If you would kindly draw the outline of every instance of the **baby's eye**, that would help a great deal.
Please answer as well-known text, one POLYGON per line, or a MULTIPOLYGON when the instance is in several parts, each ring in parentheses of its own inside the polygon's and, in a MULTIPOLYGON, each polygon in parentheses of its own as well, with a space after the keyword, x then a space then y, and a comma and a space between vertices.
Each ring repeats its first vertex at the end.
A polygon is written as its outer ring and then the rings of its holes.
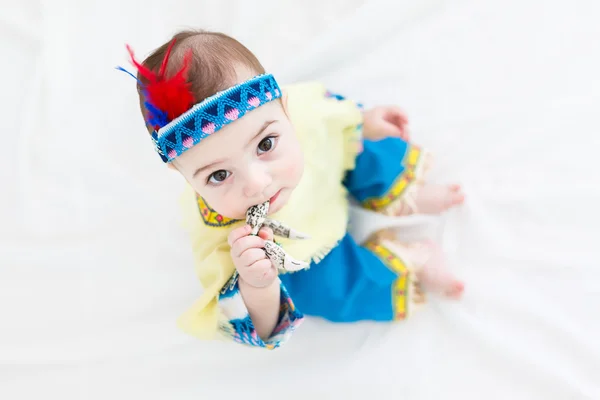
POLYGON ((209 176, 208 183, 217 184, 221 183, 222 182, 228 178, 230 174, 231 173, 225 170, 218 170, 209 176))
POLYGON ((259 154, 268 152, 268 151, 272 150, 275 145, 275 137, 271 136, 270 137, 264 138, 258 145, 258 150, 259 154))

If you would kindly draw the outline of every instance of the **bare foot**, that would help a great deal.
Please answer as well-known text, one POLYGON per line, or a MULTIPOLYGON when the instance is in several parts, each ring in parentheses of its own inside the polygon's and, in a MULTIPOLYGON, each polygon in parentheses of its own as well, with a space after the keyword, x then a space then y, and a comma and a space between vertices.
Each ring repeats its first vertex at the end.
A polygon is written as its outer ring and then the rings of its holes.
POLYGON ((436 244, 432 242, 428 242, 423 245, 429 250, 430 256, 418 273, 418 277, 424 288, 424 289, 444 295, 447 297, 457 299, 461 297, 464 290, 464 283, 455 278, 453 274, 448 269, 445 262, 445 258, 442 249, 436 244))
POLYGON ((425 214, 438 214, 452 207, 457 206, 463 203, 465 198, 460 185, 445 185, 425 184, 419 188, 416 194, 415 203, 418 213, 425 214))
POLYGON ((445 257, 441 247, 433 241, 429 240, 407 244, 398 242, 390 238, 388 232, 384 231, 379 233, 378 239, 382 240, 381 244, 399 257, 409 260, 416 266, 416 274, 421 287, 426 291, 429 291, 444 295, 447 297, 457 299, 461 297, 464 290, 464 283, 456 278, 449 270, 446 265, 445 257))

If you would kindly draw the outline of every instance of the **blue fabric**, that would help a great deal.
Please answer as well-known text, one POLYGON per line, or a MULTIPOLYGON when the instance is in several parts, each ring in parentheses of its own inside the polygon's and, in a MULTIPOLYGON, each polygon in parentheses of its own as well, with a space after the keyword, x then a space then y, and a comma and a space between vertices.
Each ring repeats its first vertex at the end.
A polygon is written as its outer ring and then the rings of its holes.
POLYGON ((278 348, 290 338, 297 327, 303 322, 304 316, 295 306, 291 298, 283 284, 280 285, 280 311, 277 325, 268 340, 264 341, 260 338, 257 332, 242 298, 239 288, 239 280, 236 272, 222 290, 219 296, 219 305, 222 311, 229 319, 227 326, 221 326, 222 333, 236 342, 245 345, 270 349, 274 349, 278 348))
POLYGON ((347 234, 338 245, 318 264, 312 264, 309 269, 279 276, 298 309, 306 315, 318 316, 334 322, 353 322, 362 320, 383 321, 393 320, 394 315, 392 305, 392 285, 397 277, 379 258, 370 251, 360 246, 347 234))
POLYGON ((404 172, 405 168, 403 162, 405 156, 408 149, 408 143, 400 138, 386 138, 378 141, 365 140, 363 152, 359 154, 356 160, 356 166, 354 170, 348 172, 344 182, 351 195, 361 202, 373 197, 381 197, 385 195, 394 183, 397 177, 404 172))
POLYGON ((195 105, 189 110, 159 130, 152 133, 152 137, 156 150, 164 162, 169 162, 197 144, 204 139, 228 124, 242 117, 247 113, 269 102, 281 97, 282 93, 274 77, 270 74, 262 74, 216 94, 195 105))
MULTIPOLYGON (((307 315, 318 316, 334 322, 353 322, 362 320, 389 321, 394 319, 392 300, 392 286, 397 277, 378 257, 369 250, 359 246, 348 233, 333 250, 318 264, 313 263, 309 269, 280 276, 297 308, 307 315)), ((368 198, 384 196, 396 180, 405 170, 403 163, 408 147, 407 141, 397 138, 388 138, 378 141, 365 140, 363 152, 357 157, 355 170, 349 171, 343 183, 355 198, 361 202, 368 198)))

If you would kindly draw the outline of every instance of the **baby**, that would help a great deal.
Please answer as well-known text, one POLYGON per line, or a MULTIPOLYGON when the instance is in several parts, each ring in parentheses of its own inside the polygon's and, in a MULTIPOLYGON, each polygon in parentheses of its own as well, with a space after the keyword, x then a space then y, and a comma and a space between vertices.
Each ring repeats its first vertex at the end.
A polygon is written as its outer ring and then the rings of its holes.
POLYGON ((336 322, 403 320, 425 298, 424 289, 458 299, 464 286, 446 270, 440 247, 429 241, 403 244, 389 232, 379 232, 364 243, 356 243, 347 231, 350 196, 364 208, 389 215, 438 214, 464 201, 459 185, 433 185, 423 181, 430 159, 422 149, 410 143, 406 115, 394 105, 364 110, 361 105, 330 92, 317 82, 302 83, 281 87, 246 47, 226 34, 202 31, 181 31, 139 64, 129 48, 132 60, 138 69, 138 88, 142 113, 156 149, 163 162, 181 174, 188 184, 183 200, 185 218, 190 231, 197 272, 205 292, 180 319, 180 326, 188 333, 204 339, 223 337, 244 344, 273 350, 289 339, 306 314, 336 322), (274 238, 271 228, 263 228, 254 236, 244 218, 249 207, 269 201, 269 216, 308 235, 308 239, 274 238), (295 259, 309 263, 307 268, 294 273, 280 273, 264 251, 266 241, 274 241, 295 259))

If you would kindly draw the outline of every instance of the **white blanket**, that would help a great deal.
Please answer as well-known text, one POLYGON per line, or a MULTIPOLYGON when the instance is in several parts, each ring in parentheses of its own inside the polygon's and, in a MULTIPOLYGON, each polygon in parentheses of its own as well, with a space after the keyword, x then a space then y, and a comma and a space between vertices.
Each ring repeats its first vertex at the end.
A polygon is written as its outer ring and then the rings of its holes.
POLYGON ((523 0, 401 1, 145 1, 143 8, 132 1, 31 0, 2 6, 0 25, 3 80, 0 239, 0 399, 273 399, 385 397, 403 399, 600 399, 600 275, 598 241, 600 190, 595 172, 600 168, 600 78, 600 6, 596 0, 550 1, 523 0), (439 220, 417 218, 400 221, 404 234, 433 222, 432 232, 443 239, 453 267, 466 283, 466 297, 456 304, 436 299, 407 323, 335 325, 310 318, 287 345, 275 352, 253 351, 233 344, 199 342, 177 331, 174 320, 198 296, 199 290, 176 202, 183 181, 161 165, 141 124, 133 80, 112 67, 128 64, 124 44, 130 43, 141 58, 182 26, 222 30, 241 38, 283 82, 322 78, 331 88, 369 104, 400 103, 410 116, 413 139, 437 153, 433 180, 462 182, 468 197, 466 205, 439 220))

